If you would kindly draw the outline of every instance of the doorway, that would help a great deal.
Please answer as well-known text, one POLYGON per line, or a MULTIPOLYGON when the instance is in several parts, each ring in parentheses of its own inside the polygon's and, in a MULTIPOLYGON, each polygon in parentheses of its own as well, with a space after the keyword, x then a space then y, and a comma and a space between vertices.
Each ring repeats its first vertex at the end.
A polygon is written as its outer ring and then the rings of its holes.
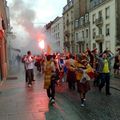
POLYGON ((99 50, 101 54, 103 51, 103 43, 101 41, 99 44, 99 50))

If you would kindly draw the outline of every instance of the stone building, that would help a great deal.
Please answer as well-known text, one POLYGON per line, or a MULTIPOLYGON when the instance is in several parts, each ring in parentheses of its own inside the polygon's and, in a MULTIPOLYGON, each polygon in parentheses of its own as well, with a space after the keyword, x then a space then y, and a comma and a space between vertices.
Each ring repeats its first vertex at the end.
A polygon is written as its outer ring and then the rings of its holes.
POLYGON ((67 4, 68 5, 64 6, 63 11, 63 25, 64 39, 64 48, 66 52, 69 52, 74 53, 75 51, 75 47, 74 32, 74 7, 73 6, 74 0, 67 0, 67 4))
POLYGON ((120 46, 120 26, 119 28, 120 22, 120 1, 118 0, 90 0, 90 6, 89 12, 90 16, 90 20, 91 42, 91 49, 95 48, 96 47, 101 52, 103 52, 106 48, 110 50, 114 53, 115 53, 116 48, 120 46))
POLYGON ((74 15, 75 23, 74 30, 75 28, 74 32, 75 30, 75 37, 76 49, 76 53, 83 52, 84 52, 87 47, 90 47, 90 28, 89 13, 89 3, 88 5, 89 1, 87 0, 74 0, 74 15))
POLYGON ((0 80, 5 80, 7 76, 7 37, 8 29, 10 25, 9 18, 9 14, 7 13, 9 13, 7 4, 6 0, 0 0, 0 80))
POLYGON ((53 41, 54 44, 53 47, 54 48, 56 52, 63 52, 63 17, 56 17, 53 21, 53 22, 51 26, 51 34, 53 41))

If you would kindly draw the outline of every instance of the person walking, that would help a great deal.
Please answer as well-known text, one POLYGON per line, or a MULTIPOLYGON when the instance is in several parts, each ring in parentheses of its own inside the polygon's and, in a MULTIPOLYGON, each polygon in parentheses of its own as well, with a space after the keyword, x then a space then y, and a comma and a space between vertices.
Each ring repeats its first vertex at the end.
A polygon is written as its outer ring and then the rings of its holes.
POLYGON ((70 54, 69 59, 68 58, 66 65, 68 66, 66 66, 68 71, 67 72, 67 76, 68 88, 71 90, 75 90, 76 74, 75 76, 75 66, 76 60, 75 60, 73 55, 70 54))
POLYGON ((28 87, 31 87, 32 85, 32 81, 34 81, 34 70, 33 72, 34 66, 34 57, 32 55, 31 51, 29 51, 28 50, 27 55, 25 58, 25 62, 27 73, 28 83, 28 87))
POLYGON ((77 56, 76 69, 76 78, 77 84, 78 92, 80 95, 81 103, 81 107, 84 107, 85 105, 86 95, 89 90, 90 90, 90 86, 89 82, 90 78, 87 74, 87 71, 90 71, 89 68, 90 65, 89 64, 87 61, 88 60, 81 60, 79 56, 77 56))
POLYGON ((97 58, 99 62, 100 60, 101 65, 100 66, 102 71, 101 76, 101 81, 99 87, 99 89, 100 93, 102 89, 105 85, 106 83, 106 95, 111 95, 110 90, 110 77, 111 65, 111 61, 114 57, 111 53, 111 52, 107 50, 108 51, 105 51, 102 55, 102 57, 98 57, 100 56, 96 55, 96 60, 97 58))
POLYGON ((114 67, 113 65, 114 72, 114 76, 115 78, 118 74, 119 76, 120 63, 120 50, 119 49, 117 50, 118 52, 115 57, 114 62, 114 67))
POLYGON ((55 85, 56 83, 54 75, 55 75, 55 65, 53 61, 52 60, 52 56, 51 55, 47 55, 46 58, 45 62, 44 63, 44 90, 45 88, 47 92, 47 96, 49 97, 51 103, 54 103, 55 101, 55 85))

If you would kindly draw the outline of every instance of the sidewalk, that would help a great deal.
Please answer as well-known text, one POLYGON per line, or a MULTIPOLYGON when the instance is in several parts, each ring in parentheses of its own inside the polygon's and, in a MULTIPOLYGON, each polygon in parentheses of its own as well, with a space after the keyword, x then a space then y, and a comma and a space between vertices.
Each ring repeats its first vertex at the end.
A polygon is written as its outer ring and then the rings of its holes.
POLYGON ((13 75, 12 73, 12 77, 10 74, 10 78, 14 78, 15 76, 15 79, 9 79, 3 84, 0 95, 0 120, 46 120, 45 116, 45 112, 49 111, 48 110, 48 99, 46 93, 46 92, 43 88, 43 78, 39 75, 41 74, 36 74, 35 76, 35 80, 36 80, 31 88, 28 88, 28 87, 25 82, 24 77, 24 71, 20 72, 16 75, 17 74, 13 75))
POLYGON ((115 89, 120 91, 120 78, 118 77, 111 77, 111 88, 115 89))

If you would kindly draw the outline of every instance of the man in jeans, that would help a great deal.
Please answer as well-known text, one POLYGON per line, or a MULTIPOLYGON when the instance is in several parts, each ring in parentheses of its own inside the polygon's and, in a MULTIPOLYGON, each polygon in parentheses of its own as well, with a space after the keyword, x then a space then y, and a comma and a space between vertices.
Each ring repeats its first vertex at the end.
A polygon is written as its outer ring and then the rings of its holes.
POLYGON ((56 74, 55 73, 56 71, 54 62, 52 60, 52 56, 51 55, 47 55, 46 57, 46 61, 44 63, 44 90, 45 88, 47 92, 47 96, 49 97, 51 103, 54 103, 55 101, 55 88, 56 78, 55 80, 56 76, 55 77, 56 74))
POLYGON ((33 72, 34 64, 34 58, 31 53, 31 51, 29 51, 28 50, 27 55, 25 59, 26 68, 27 72, 28 82, 28 87, 31 87, 32 85, 32 83, 34 75, 34 70, 33 72))
POLYGON ((102 71, 101 78, 101 82, 99 86, 99 90, 100 92, 105 85, 106 83, 106 95, 111 95, 110 90, 110 65, 112 58, 114 58, 111 53, 110 51, 107 51, 103 53, 102 58, 97 56, 95 57, 100 61, 102 61, 100 63, 102 64, 100 66, 102 71))

